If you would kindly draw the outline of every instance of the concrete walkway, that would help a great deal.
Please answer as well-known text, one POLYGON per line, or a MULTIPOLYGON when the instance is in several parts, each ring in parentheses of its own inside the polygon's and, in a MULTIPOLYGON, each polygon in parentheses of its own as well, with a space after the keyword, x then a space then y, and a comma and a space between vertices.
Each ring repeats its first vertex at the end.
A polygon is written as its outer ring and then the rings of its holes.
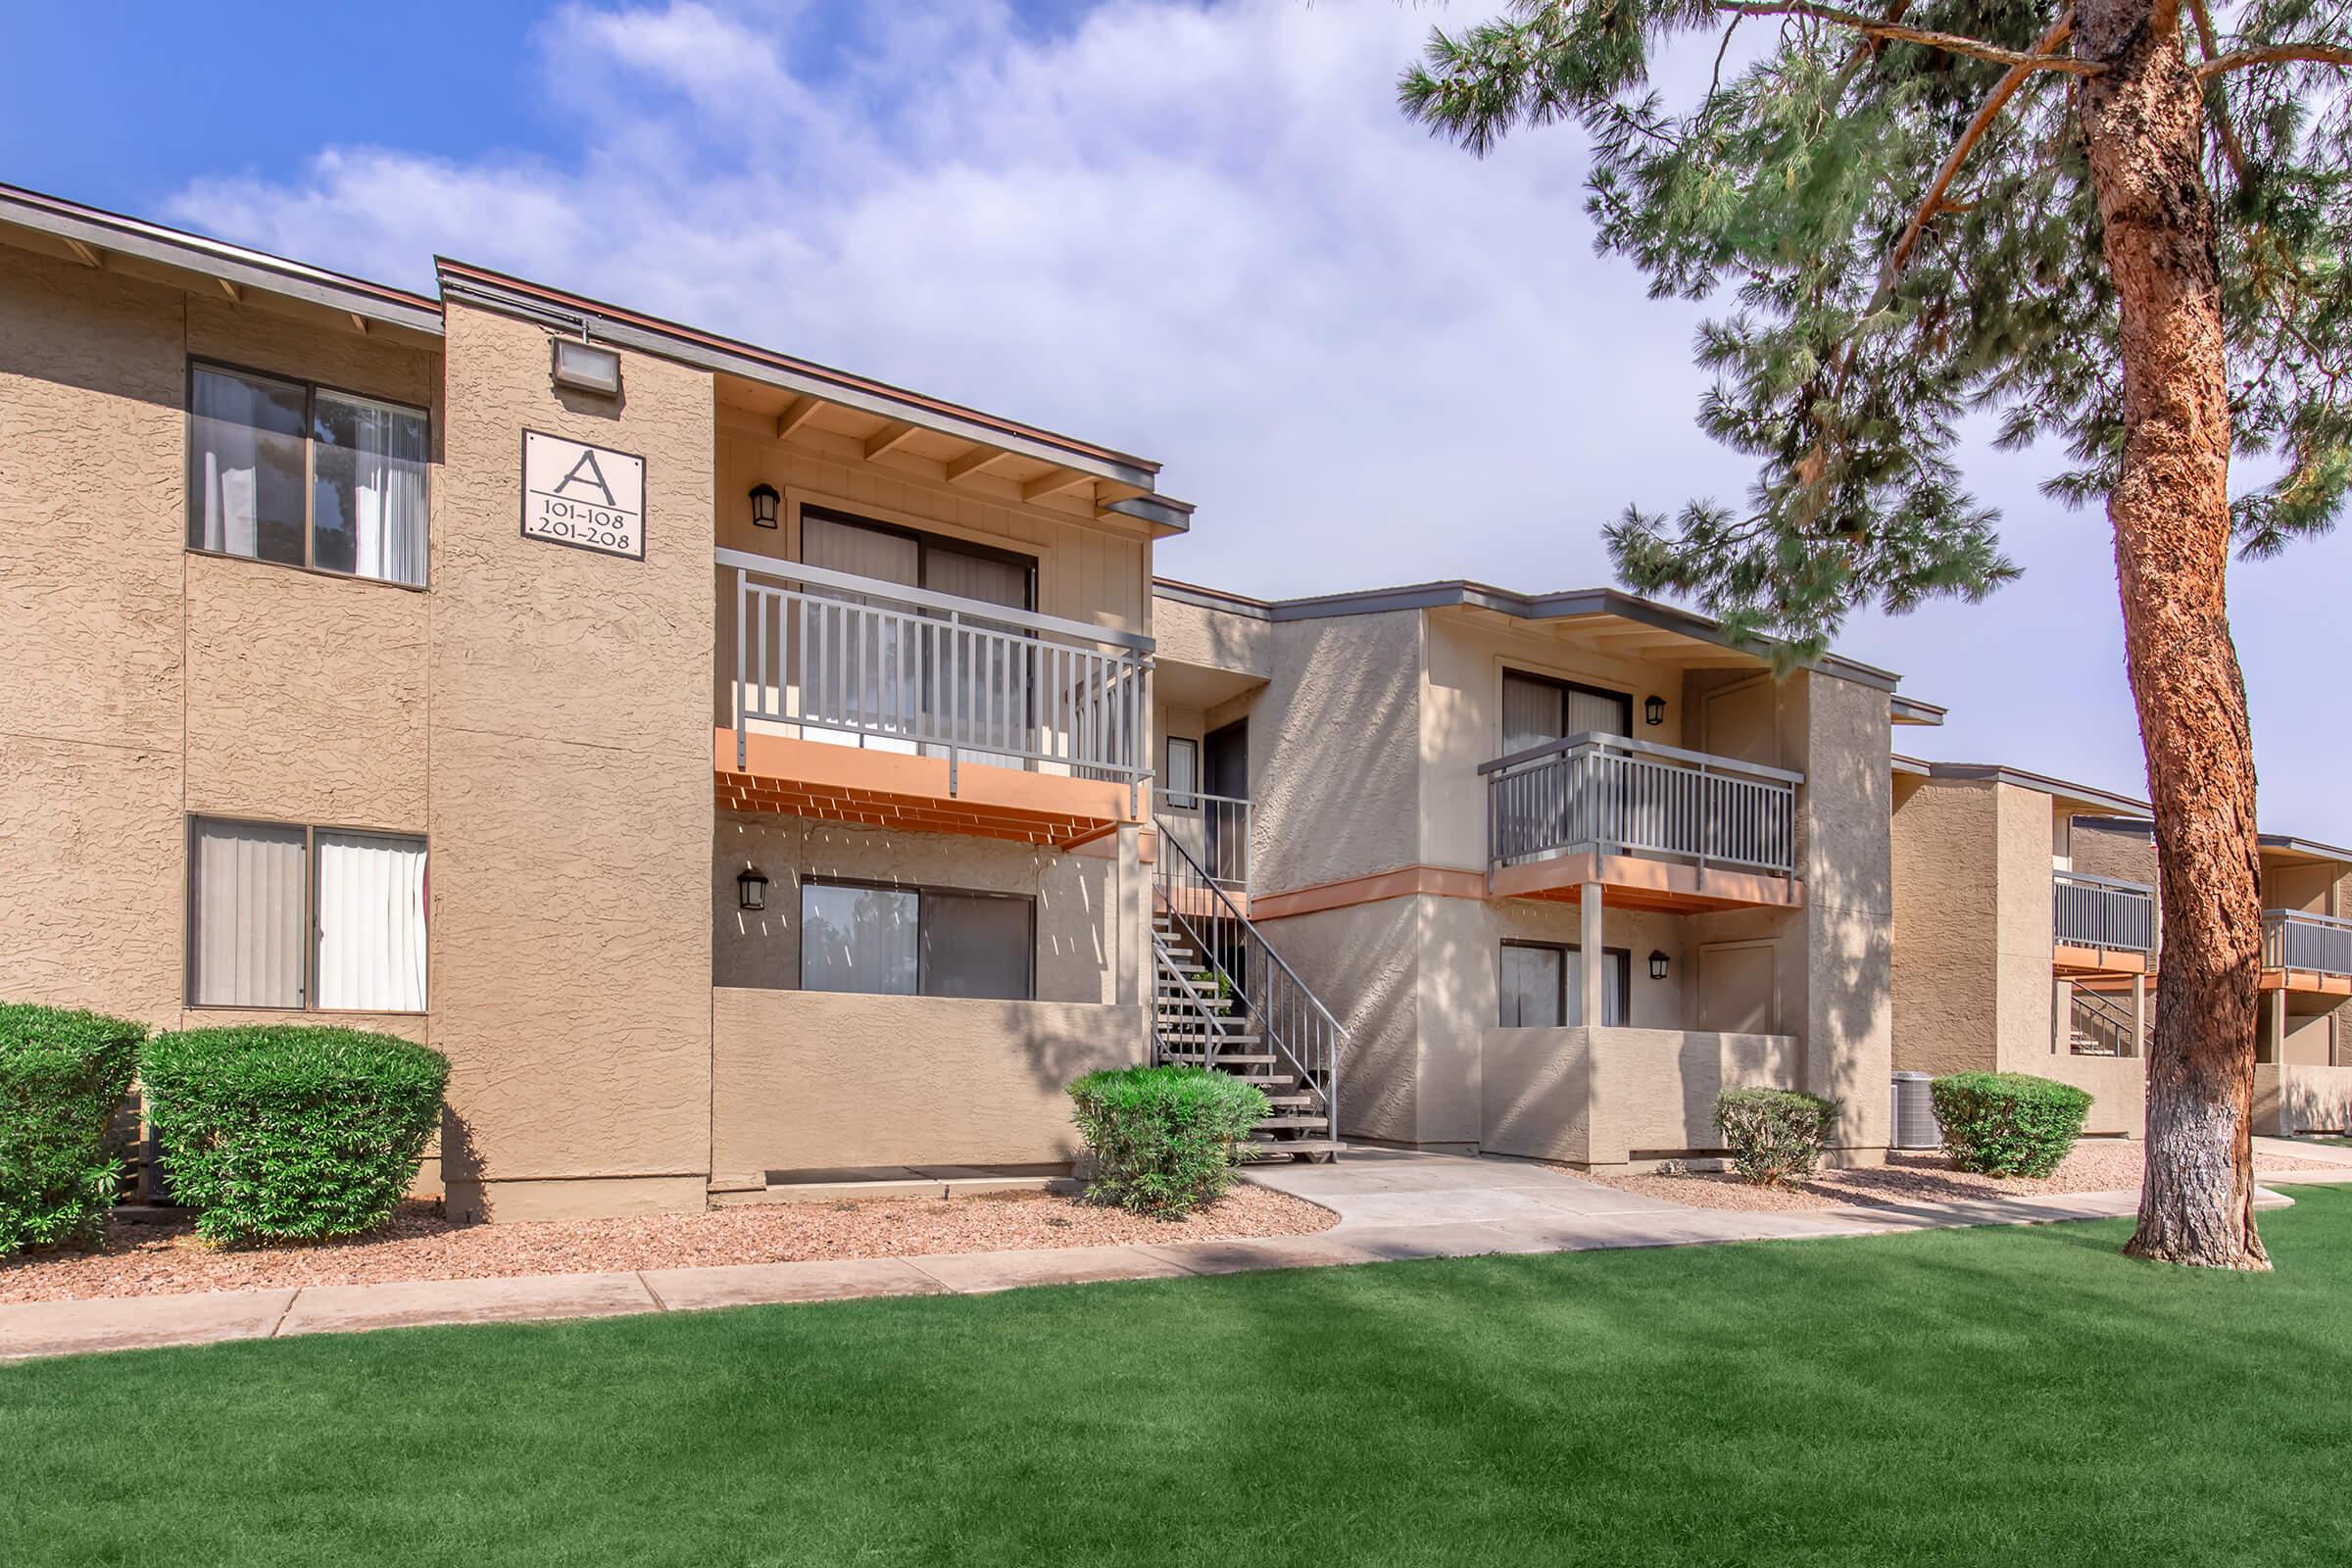
MULTIPOLYGON (((52 1301, 0 1305, 0 1359, 401 1327, 587 1317, 872 1297, 985 1293, 1026 1286, 1201 1275, 1409 1259, 1884 1234, 1931 1227, 2040 1222, 2132 1214, 2137 1191, 1779 1212, 1701 1209, 1618 1191, 1544 1165, 1374 1149, 1348 1154, 1338 1164, 1256 1167, 1245 1179, 1326 1206, 1340 1217, 1334 1228, 1311 1236, 929 1255, 52 1301)), ((2352 1151, 2337 1169, 2266 1175, 2266 1185, 2296 1181, 2352 1182, 2352 1151)), ((2309 1146, 2292 1143, 2267 1152, 2317 1160, 2309 1146)), ((2257 1206, 2279 1207, 2290 1200, 2267 1189, 2257 1206)))

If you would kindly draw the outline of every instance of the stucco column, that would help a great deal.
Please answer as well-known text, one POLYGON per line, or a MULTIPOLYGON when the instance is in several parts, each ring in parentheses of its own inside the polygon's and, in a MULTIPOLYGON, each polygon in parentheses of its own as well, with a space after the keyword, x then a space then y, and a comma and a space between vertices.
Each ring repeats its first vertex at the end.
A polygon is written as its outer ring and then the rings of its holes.
POLYGON ((1133 822, 1121 824, 1116 830, 1115 911, 1113 922, 1115 983, 1114 1000, 1120 1006, 1139 1006, 1145 993, 1145 979, 1149 943, 1146 934, 1151 917, 1150 894, 1141 870, 1140 847, 1141 825, 1133 822))
POLYGON ((2132 979, 2132 1016, 2133 1033, 2132 1054, 2135 1057, 2144 1056, 2146 1037, 2146 1016, 2147 997, 2146 976, 2144 972, 2135 974, 2132 979))
POLYGON ((1603 944, 1603 888, 1597 881, 1582 884, 1580 899, 1580 968, 1581 1021, 1588 1028, 1602 1026, 1603 1020, 1603 978, 1605 956, 1603 944))
POLYGON ((2283 985, 2270 994, 2269 1002, 2271 1061, 2276 1064, 2284 1065, 2283 1049, 2286 1033, 2286 991, 2283 985))

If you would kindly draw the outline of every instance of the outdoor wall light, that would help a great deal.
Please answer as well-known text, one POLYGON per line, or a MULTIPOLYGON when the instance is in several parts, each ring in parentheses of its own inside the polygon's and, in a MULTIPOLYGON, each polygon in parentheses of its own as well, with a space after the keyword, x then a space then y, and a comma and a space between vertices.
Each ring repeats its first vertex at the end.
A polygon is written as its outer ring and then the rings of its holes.
POLYGON ((769 484, 763 482, 753 487, 749 493, 752 510, 752 519, 755 526, 772 529, 778 527, 779 492, 769 484))
POLYGON ((1647 698, 1644 704, 1644 715, 1646 723, 1651 726, 1657 726, 1663 723, 1666 706, 1663 697, 1652 695, 1647 698))
POLYGON ((1667 978, 1669 970, 1669 956, 1662 951, 1653 950, 1647 958, 1650 978, 1661 981, 1667 978))
POLYGON ((763 911, 768 880, 756 866, 750 866, 737 876, 740 908, 747 911, 763 911))
POLYGON ((557 386, 608 397, 618 397, 621 383, 619 355, 616 351, 570 338, 558 337, 553 339, 552 380, 557 386))

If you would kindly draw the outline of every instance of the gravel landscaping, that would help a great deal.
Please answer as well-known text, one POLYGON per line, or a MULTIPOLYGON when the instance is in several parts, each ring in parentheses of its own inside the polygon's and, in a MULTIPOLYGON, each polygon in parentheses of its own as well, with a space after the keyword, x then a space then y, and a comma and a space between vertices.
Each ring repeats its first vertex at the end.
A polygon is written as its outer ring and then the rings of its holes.
POLYGON ((335 1243, 221 1249, 201 1243, 188 1224, 115 1224, 103 1251, 59 1250, 0 1260, 0 1301, 83 1298, 421 1280, 475 1278, 1049 1248, 1246 1239, 1313 1233, 1335 1224, 1334 1214, 1305 1200, 1240 1183, 1222 1200, 1179 1222, 1144 1218, 1044 1193, 753 1205, 697 1213, 487 1225, 454 1224, 425 1202, 408 1203, 385 1229, 369 1237, 335 1243))
MULTIPOLYGON (((2000 1178, 1955 1170, 1941 1153, 1890 1152, 1884 1167, 1822 1171, 1801 1186, 1784 1189, 1753 1186, 1730 1173, 1612 1174, 1585 1171, 1578 1173, 1616 1189, 1700 1207, 1751 1210, 1799 1210, 1860 1205, 1884 1206, 1918 1202, 2136 1189, 2142 1181, 2142 1152, 2138 1143, 2084 1141, 2047 1179, 2000 1178)), ((2257 1161, 2258 1172, 2343 1168, 2323 1162, 2262 1155, 2257 1161)))

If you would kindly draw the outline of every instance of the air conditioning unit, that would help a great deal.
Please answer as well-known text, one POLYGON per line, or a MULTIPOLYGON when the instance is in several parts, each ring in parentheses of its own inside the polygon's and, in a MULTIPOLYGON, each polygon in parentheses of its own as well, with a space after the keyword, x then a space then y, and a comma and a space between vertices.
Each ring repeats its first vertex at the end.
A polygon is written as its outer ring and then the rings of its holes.
POLYGON ((1934 1150, 1941 1148, 1943 1139, 1935 1112, 1931 1090, 1932 1074, 1918 1071, 1897 1071, 1892 1074, 1891 1093, 1891 1146, 1903 1150, 1934 1150))

